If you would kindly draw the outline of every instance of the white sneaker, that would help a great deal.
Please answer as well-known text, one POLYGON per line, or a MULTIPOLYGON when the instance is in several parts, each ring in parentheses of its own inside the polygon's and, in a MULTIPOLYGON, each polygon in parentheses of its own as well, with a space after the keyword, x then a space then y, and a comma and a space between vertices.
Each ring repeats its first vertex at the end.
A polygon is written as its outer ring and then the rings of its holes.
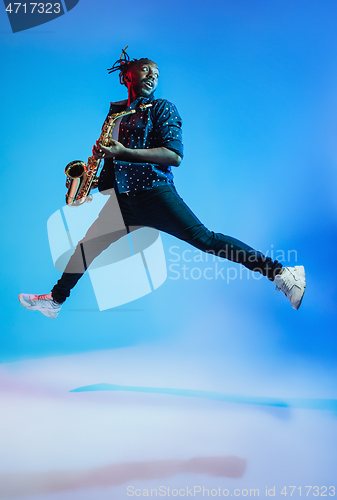
POLYGON ((52 298, 51 293, 44 295, 24 294, 20 294, 18 298, 21 305, 27 309, 34 311, 34 310, 38 310, 44 315, 50 318, 56 318, 61 308, 62 304, 56 303, 52 298))
POLYGON ((286 296, 294 309, 298 310, 301 304, 305 290, 306 286, 305 271, 303 266, 296 266, 294 267, 285 267, 281 274, 275 276, 274 282, 278 291, 281 290, 286 296))

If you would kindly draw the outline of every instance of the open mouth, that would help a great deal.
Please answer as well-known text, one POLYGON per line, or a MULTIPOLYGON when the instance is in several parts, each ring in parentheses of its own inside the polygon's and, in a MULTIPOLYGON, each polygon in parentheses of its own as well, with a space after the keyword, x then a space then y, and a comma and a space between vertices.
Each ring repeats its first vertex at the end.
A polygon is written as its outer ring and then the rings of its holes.
POLYGON ((153 88, 153 82, 151 81, 145 81, 144 84, 145 87, 152 90, 153 88))

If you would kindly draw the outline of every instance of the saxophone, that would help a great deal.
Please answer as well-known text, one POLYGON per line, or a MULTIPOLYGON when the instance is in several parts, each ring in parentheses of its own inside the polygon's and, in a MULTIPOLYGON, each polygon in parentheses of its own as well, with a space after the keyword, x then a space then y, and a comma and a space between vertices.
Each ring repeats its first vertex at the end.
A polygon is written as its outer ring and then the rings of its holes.
MULTIPOLYGON (((65 173, 68 178, 66 182, 66 186, 68 189, 66 196, 66 204, 69 206, 78 206, 86 202, 90 202, 92 198, 89 194, 90 190, 97 187, 98 181, 97 172, 101 162, 101 159, 95 159, 93 155, 88 158, 87 165, 84 161, 77 160, 70 162, 65 168, 65 173)), ((110 143, 112 131, 115 125, 116 120, 127 115, 136 113, 139 110, 143 111, 147 108, 152 106, 152 104, 139 105, 139 108, 113 114, 108 117, 103 126, 101 134, 98 140, 103 146, 108 147, 110 143)))

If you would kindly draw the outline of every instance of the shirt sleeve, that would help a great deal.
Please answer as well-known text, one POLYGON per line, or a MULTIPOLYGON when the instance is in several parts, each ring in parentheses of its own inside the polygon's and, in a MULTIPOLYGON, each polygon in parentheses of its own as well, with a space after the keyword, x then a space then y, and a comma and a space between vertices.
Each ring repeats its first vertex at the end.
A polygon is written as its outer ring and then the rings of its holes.
POLYGON ((173 151, 183 159, 182 126, 182 120, 174 104, 166 100, 159 99, 155 102, 152 111, 154 127, 154 136, 156 144, 167 148, 173 151))

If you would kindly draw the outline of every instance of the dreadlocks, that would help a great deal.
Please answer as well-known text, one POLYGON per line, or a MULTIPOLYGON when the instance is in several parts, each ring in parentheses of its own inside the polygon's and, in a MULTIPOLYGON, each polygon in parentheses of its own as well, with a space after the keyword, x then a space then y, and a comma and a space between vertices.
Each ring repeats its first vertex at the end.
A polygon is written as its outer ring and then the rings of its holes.
POLYGON ((124 78, 127 73, 132 66, 136 63, 144 61, 144 62, 151 61, 147 58, 135 59, 130 60, 130 58, 126 51, 128 47, 127 45, 122 51, 122 53, 119 59, 114 63, 112 67, 107 70, 109 74, 116 71, 120 71, 119 76, 119 78, 120 84, 125 85, 125 80, 124 78))

